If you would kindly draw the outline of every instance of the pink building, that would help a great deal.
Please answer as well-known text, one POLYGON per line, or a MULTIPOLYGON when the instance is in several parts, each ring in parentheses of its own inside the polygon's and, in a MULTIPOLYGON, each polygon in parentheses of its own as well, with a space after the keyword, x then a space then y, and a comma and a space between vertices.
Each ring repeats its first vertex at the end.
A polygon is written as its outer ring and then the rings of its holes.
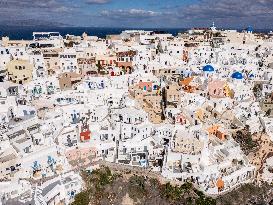
POLYGON ((226 96, 226 82, 224 81, 219 80, 215 80, 208 83, 208 90, 209 96, 216 98, 225 98, 226 96))
POLYGON ((187 123, 186 118, 182 113, 178 113, 180 114, 176 115, 175 119, 175 123, 178 124, 179 124, 183 125, 187 123))
POLYGON ((152 90, 152 87, 153 83, 151 82, 144 82, 140 81, 139 84, 139 88, 145 91, 152 90))

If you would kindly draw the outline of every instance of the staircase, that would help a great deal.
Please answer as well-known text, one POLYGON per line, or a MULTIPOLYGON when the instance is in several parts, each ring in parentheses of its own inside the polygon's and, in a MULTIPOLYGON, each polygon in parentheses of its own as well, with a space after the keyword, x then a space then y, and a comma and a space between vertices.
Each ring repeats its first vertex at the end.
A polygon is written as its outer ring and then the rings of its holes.
POLYGON ((35 205, 47 205, 47 204, 44 199, 42 195, 42 190, 41 188, 37 186, 37 183, 34 191, 35 195, 34 197, 35 203, 35 205))

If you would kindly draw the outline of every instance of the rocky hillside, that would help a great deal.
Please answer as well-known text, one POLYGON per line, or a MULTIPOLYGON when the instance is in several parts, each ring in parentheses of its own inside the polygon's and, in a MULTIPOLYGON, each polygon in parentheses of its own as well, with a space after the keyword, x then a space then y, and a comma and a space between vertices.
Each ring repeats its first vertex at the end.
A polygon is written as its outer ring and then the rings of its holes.
POLYGON ((255 205, 260 204, 267 205, 273 205, 273 186, 271 185, 265 184, 259 187, 252 184, 247 184, 236 190, 215 199, 205 196, 202 192, 195 189, 191 183, 186 183, 180 186, 171 185, 170 183, 161 183, 156 179, 129 173, 131 172, 125 173, 113 172, 107 167, 101 167, 100 169, 94 170, 91 174, 83 173, 82 175, 86 183, 86 189, 82 192, 76 195, 73 205, 151 205, 238 205, 255 205))
POLYGON ((195 204, 202 205, 212 205, 216 204, 216 200, 206 196, 201 192, 194 188, 191 183, 186 183, 180 186, 171 185, 170 183, 162 184, 156 179, 128 173, 126 174, 114 173, 107 167, 102 167, 101 169, 95 170, 90 174, 84 173, 83 176, 86 183, 86 190, 77 195, 73 204, 74 205, 110 205, 108 204, 117 205, 167 205, 195 204))

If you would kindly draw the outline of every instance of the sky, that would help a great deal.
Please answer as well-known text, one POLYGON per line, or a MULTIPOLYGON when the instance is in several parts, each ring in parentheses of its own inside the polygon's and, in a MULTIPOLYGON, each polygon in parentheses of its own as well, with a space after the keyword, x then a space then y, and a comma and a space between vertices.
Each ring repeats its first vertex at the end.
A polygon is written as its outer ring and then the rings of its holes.
POLYGON ((9 26, 18 26, 22 25, 31 26, 47 25, 52 26, 98 27, 155 28, 180 28, 203 27, 209 27, 214 21, 216 26, 223 28, 245 28, 250 25, 255 28, 264 29, 269 29, 273 27, 273 0, 0 0, 0 25, 9 26))

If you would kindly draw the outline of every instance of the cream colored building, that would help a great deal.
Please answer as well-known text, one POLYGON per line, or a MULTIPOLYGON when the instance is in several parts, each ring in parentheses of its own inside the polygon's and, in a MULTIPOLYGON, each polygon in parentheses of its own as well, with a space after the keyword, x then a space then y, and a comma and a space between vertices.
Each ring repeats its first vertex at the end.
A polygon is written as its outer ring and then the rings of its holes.
POLYGON ((47 73, 48 75, 52 75, 60 71, 60 62, 59 55, 57 51, 47 51, 43 53, 44 61, 45 59, 45 64, 47 69, 47 73))
POLYGON ((11 60, 7 65, 8 77, 9 81, 14 82, 12 83, 23 84, 32 81, 32 75, 34 66, 29 61, 23 60, 11 60))
POLYGON ((234 31, 224 31, 223 30, 222 35, 226 37, 226 41, 230 43, 243 44, 249 44, 258 43, 259 41, 254 34, 250 33, 241 33, 234 31))
POLYGON ((173 149, 174 152, 177 152, 185 154, 191 154, 193 155, 200 154, 202 150, 204 145, 203 142, 198 139, 194 137, 193 136, 189 137, 186 135, 184 136, 175 136, 174 140, 173 149))
POLYGON ((21 47, 25 47, 29 45, 30 43, 30 41, 26 40, 10 40, 9 37, 2 37, 2 43, 4 47, 13 46, 21 47))

